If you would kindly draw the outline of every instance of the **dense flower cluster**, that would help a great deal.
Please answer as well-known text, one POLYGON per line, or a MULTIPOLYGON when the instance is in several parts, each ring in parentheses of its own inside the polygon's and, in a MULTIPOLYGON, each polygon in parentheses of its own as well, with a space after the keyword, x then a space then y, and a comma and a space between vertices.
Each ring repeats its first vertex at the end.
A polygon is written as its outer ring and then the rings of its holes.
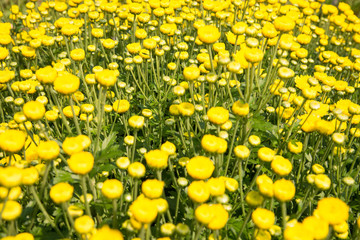
POLYGON ((259 239, 311 240, 360 238, 359 195, 358 186, 360 167, 358 163, 360 147, 360 21, 348 4, 329 5, 323 0, 62 0, 41 1, 30 0, 9 6, 0 15, 0 238, 5 240, 18 239, 43 239, 46 235, 53 239, 160 239, 259 239))

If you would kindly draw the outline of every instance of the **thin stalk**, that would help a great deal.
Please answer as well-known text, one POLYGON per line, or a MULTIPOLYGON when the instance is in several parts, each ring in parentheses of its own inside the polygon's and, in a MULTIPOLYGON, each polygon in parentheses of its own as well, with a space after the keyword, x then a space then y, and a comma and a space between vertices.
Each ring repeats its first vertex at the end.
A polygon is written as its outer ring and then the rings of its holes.
POLYGON ((73 96, 69 96, 71 109, 73 117, 74 122, 75 124, 76 130, 78 135, 81 135, 82 134, 80 129, 79 124, 77 117, 75 113, 74 107, 74 103, 72 97, 73 96))
POLYGON ((55 224, 53 220, 52 220, 50 216, 47 212, 44 206, 40 200, 33 185, 31 185, 30 188, 30 190, 39 208, 42 212, 45 217, 50 224, 57 233, 58 234, 63 238, 64 236, 55 224))
POLYGON ((282 218, 282 222, 283 232, 285 229, 287 220, 286 222, 286 219, 287 215, 286 202, 281 202, 281 206, 282 218))
POLYGON ((87 197, 87 191, 86 180, 86 176, 81 175, 80 177, 82 190, 84 198, 85 208, 86 214, 91 217, 92 216, 91 213, 88 200, 87 197))
POLYGON ((236 238, 236 239, 241 240, 241 236, 249 220, 252 213, 252 211, 250 208, 249 210, 242 225, 240 230, 236 238))
POLYGON ((232 139, 231 141, 229 150, 226 162, 226 165, 224 173, 226 174, 228 170, 229 165, 232 153, 235 140, 237 136, 237 132, 240 122, 241 118, 237 118, 233 134, 232 139))
POLYGON ((102 127, 102 123, 104 112, 104 107, 106 99, 106 88, 104 88, 101 86, 99 95, 100 93, 99 100, 100 98, 99 105, 99 114, 97 130, 97 134, 94 147, 94 155, 97 152, 100 138, 100 135, 102 127))
POLYGON ((112 201, 113 209, 113 228, 117 228, 117 199, 113 199, 112 201))

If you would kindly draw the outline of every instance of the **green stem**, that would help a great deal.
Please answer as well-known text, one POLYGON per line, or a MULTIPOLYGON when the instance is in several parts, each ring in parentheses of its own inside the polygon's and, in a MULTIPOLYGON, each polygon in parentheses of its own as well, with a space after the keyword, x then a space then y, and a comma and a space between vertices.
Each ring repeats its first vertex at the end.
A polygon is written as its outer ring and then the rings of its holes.
POLYGON ((240 199, 242 208, 242 212, 244 216, 245 214, 244 197, 243 190, 243 172, 242 174, 243 170, 242 165, 243 163, 241 159, 238 159, 239 163, 238 165, 239 167, 239 179, 240 187, 239 185, 240 189, 240 199))
POLYGON ((231 141, 229 150, 226 162, 226 165, 224 173, 226 174, 227 173, 230 162, 231 157, 234 145, 235 140, 237 136, 237 132, 240 122, 241 118, 237 118, 236 123, 233 134, 232 139, 231 141))
POLYGON ((87 191, 86 180, 86 176, 82 175, 81 174, 80 178, 82 190, 84 198, 85 208, 86 214, 91 217, 91 213, 89 203, 87 197, 87 191))
POLYGON ((40 209, 47 220, 56 232, 63 238, 64 236, 55 224, 53 220, 52 220, 50 216, 47 212, 44 206, 40 200, 33 185, 31 185, 30 188, 30 190, 39 208, 40 209))
POLYGON ((240 231, 237 236, 236 239, 241 240, 241 236, 250 218, 252 211, 250 208, 249 210, 241 227, 240 231))
POLYGON ((112 201, 113 209, 113 228, 115 228, 116 230, 117 226, 117 199, 113 199, 112 201))
POLYGON ((136 143, 138 130, 136 129, 135 128, 134 135, 134 143, 132 147, 132 152, 131 157, 130 161, 131 159, 131 163, 133 163, 135 161, 135 157, 136 143))
POLYGON ((286 226, 286 221, 287 223, 286 219, 287 215, 286 202, 281 202, 281 206, 282 218, 282 223, 283 231, 285 230, 286 226))
POLYGON ((194 240, 198 240, 201 234, 202 230, 202 226, 197 226, 196 234, 195 235, 194 240))
POLYGON ((82 134, 80 129, 78 120, 76 114, 75 115, 74 105, 73 101, 72 96, 69 96, 70 104, 72 112, 73 118, 75 124, 76 130, 78 135, 81 135, 82 134))
POLYGON ((94 155, 97 152, 100 138, 100 134, 102 129, 102 123, 104 112, 104 107, 106 99, 106 88, 105 88, 101 86, 100 90, 99 103, 99 114, 97 130, 97 134, 94 147, 94 155))

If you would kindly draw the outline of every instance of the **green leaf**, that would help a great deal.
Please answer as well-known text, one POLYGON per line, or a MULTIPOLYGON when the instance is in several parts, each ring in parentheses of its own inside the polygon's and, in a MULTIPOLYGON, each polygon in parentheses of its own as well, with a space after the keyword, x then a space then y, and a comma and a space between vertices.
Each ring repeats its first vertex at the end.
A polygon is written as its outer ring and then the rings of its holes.
POLYGON ((117 132, 113 132, 103 140, 101 149, 105 149, 107 148, 116 142, 117 134, 117 132))
POLYGON ((116 166, 114 164, 110 163, 106 164, 104 164, 98 167, 98 169, 96 169, 100 172, 105 171, 111 172, 110 171, 116 168, 116 166))
POLYGON ((66 171, 61 170, 57 170, 55 177, 53 179, 53 183, 56 184, 60 182, 67 182, 72 183, 79 179, 76 175, 66 171))
POLYGON ((242 225, 243 221, 243 220, 232 218, 230 218, 227 223, 227 225, 229 228, 233 228, 237 233, 240 232, 240 229, 242 225))
POLYGON ((276 126, 265 120, 265 118, 261 115, 256 115, 250 120, 252 124, 252 128, 253 128, 259 131, 269 131, 271 132, 276 130, 276 126))

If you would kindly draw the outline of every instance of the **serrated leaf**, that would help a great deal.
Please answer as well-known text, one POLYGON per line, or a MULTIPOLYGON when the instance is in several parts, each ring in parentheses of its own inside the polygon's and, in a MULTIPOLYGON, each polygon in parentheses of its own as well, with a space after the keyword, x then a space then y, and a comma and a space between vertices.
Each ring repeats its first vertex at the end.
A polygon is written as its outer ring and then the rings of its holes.
POLYGON ((307 153, 305 153, 305 158, 310 162, 312 162, 312 158, 311 154, 307 153))
POLYGON ((276 126, 267 121, 266 121, 264 117, 260 115, 256 115, 258 116, 255 116, 251 119, 252 127, 253 128, 257 130, 264 131, 269 131, 271 132, 275 130, 276 128, 276 126))
POLYGON ((117 133, 118 132, 113 132, 107 136, 103 141, 102 144, 101 149, 105 149, 115 143, 116 141, 117 135, 116 137, 117 133))
POLYGON ((69 172, 61 170, 58 170, 55 177, 53 179, 53 183, 56 184, 60 182, 67 182, 72 183, 76 181, 74 180, 78 178, 77 177, 69 172))
POLYGON ((119 145, 114 145, 98 152, 96 155, 96 162, 102 162, 109 159, 114 158, 120 157, 123 154, 122 151, 120 151, 119 145))
POLYGON ((243 221, 243 220, 232 218, 230 218, 227 223, 227 225, 229 228, 233 228, 236 232, 240 232, 240 229, 242 225, 243 221))
POLYGON ((97 169, 99 172, 104 171, 110 171, 116 168, 117 167, 113 164, 109 163, 108 164, 104 164, 98 167, 98 169, 97 169))

